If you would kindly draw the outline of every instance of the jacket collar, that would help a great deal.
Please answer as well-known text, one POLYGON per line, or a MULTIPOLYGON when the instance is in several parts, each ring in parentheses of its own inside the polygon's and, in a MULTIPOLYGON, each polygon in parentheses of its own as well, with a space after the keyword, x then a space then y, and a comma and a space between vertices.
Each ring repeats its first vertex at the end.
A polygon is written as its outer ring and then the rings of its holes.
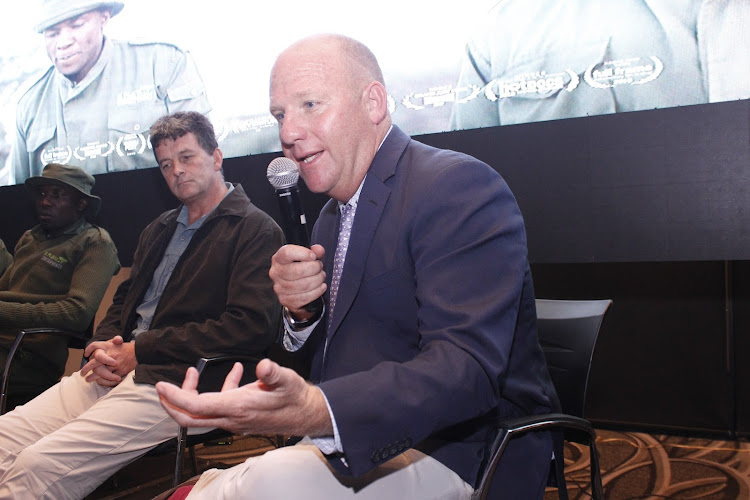
MULTIPOLYGON (((394 125, 388 136, 376 154, 368 171, 368 177, 376 177, 381 183, 385 183, 389 178, 395 175, 396 167, 400 158, 403 154, 411 138, 398 127, 394 125)), ((364 185, 367 186, 367 180, 364 185)))
MULTIPOLYGON (((204 224, 210 220, 217 217, 230 216, 236 216, 241 217, 246 213, 247 207, 247 202, 248 198, 240 184, 233 184, 234 188, 231 192, 227 194, 224 198, 214 209, 208 216, 204 222, 204 224)), ((176 224, 176 220, 184 204, 169 212, 161 221, 164 225, 176 224)))

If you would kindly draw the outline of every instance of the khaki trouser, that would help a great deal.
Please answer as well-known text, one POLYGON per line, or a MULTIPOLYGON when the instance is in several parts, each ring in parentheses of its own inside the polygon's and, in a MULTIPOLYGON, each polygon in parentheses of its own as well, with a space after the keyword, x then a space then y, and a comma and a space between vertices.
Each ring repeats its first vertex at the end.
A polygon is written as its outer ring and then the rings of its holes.
POLYGON ((413 449, 407 451, 359 478, 341 476, 334 471, 315 445, 306 439, 296 445, 270 451, 261 456, 253 457, 241 464, 225 470, 212 469, 204 472, 188 496, 187 500, 271 499, 340 500, 347 499, 360 500, 406 499, 415 500, 464 500, 470 498, 474 490, 454 472, 433 458, 413 449))
POLYGON ((159 443, 177 435, 178 426, 161 407, 155 388, 151 385, 134 383, 132 371, 116 388, 107 388, 88 382, 76 372, 28 403, 0 417, 0 499, 30 499, 45 498, 58 500, 83 498, 119 469, 138 458, 159 443))

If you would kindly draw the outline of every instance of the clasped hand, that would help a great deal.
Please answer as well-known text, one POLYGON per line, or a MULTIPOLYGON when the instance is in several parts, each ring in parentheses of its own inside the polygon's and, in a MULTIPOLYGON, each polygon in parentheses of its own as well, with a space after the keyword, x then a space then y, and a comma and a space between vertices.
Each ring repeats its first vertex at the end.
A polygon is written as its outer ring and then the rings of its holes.
POLYGON ((102 386, 113 387, 119 384, 124 376, 134 369, 137 364, 133 342, 124 343, 122 337, 118 335, 107 341, 96 341, 88 345, 84 351, 84 356, 89 358, 88 362, 84 365, 80 372, 87 382, 95 382, 102 386))

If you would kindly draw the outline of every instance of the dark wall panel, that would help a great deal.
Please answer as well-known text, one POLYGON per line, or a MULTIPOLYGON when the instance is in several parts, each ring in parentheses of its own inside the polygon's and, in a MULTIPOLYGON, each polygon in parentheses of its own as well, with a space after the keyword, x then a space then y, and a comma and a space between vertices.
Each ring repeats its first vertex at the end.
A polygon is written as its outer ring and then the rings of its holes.
POLYGON ((568 299, 610 298, 614 302, 605 317, 595 351, 587 400, 587 416, 596 422, 639 427, 649 427, 669 430, 690 429, 713 433, 729 433, 732 426, 731 360, 727 348, 732 339, 725 322, 725 264, 721 262, 681 262, 672 263, 543 264, 532 266, 537 297, 568 299))
POLYGON ((733 301, 731 305, 732 316, 734 320, 734 361, 736 369, 736 383, 733 387, 737 402, 736 411, 737 434, 746 437, 750 437, 750 262, 744 261, 733 263, 733 301))
POLYGON ((526 220, 531 261, 548 263, 583 262, 741 260, 750 258, 750 218, 748 212, 750 197, 750 101, 724 103, 609 115, 425 136, 420 139, 432 144, 465 151, 485 161, 502 173, 515 193, 526 220))
MULTIPOLYGON (((750 219, 747 208, 750 197, 750 100, 628 113, 427 135, 418 138, 433 145, 464 151, 489 163, 507 179, 525 216, 531 261, 539 263, 728 260, 750 260, 750 219)), ((98 222, 111 231, 127 262, 141 227, 164 209, 175 205, 156 168, 98 176, 96 190, 104 199, 104 208, 98 222)), ((277 216, 272 190, 265 179, 265 168, 274 154, 230 159, 224 163, 228 180, 241 181, 258 206, 277 216)), ((20 234, 33 223, 22 186, 0 187, 0 211, 3 215, 0 237, 12 246, 20 234)), ((313 219, 324 198, 305 194, 308 215, 313 219)))

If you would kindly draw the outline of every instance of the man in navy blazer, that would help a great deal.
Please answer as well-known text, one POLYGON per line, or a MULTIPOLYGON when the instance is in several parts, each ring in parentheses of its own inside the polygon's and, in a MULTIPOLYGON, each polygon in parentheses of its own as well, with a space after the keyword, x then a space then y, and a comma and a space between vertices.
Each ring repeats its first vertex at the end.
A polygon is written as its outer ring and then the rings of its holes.
MULTIPOLYGON (((182 389, 166 384, 157 385, 164 406, 182 426, 219 426, 239 432, 295 434, 309 436, 296 446, 275 450, 227 470, 206 472, 187 498, 470 498, 494 437, 493 418, 556 411, 558 402, 536 334, 536 314, 523 219, 510 189, 493 168, 465 154, 433 148, 414 141, 391 123, 382 75, 374 55, 360 43, 338 35, 319 35, 298 42, 279 55, 271 75, 271 111, 278 121, 284 155, 295 161, 309 190, 330 195, 312 231, 312 249, 287 244, 273 256, 270 274, 281 304, 285 306, 285 348, 311 357, 311 383, 266 359, 257 366, 258 382, 237 388, 241 367, 229 374, 222 393, 195 394, 196 373, 189 369, 182 389), (353 223, 341 214, 354 210, 353 223)), ((532 434, 515 441, 505 457, 499 481, 509 498, 542 498, 552 451, 551 437, 532 434)))

